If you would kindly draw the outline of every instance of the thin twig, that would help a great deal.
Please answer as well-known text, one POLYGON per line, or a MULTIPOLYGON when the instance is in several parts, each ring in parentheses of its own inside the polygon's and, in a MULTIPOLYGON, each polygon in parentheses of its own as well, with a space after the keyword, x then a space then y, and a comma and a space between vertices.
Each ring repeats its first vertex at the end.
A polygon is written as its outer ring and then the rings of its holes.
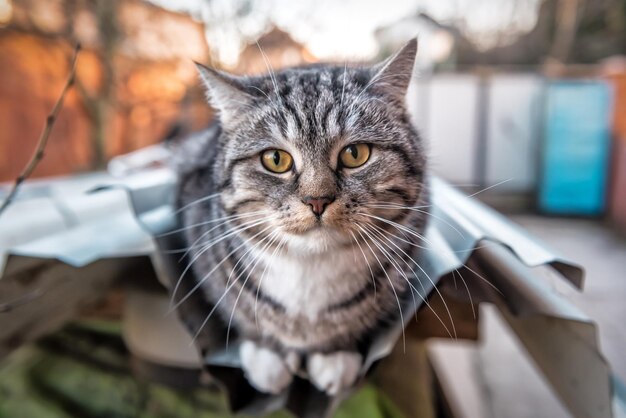
POLYGON ((0 314, 7 313, 12 311, 16 308, 22 305, 29 303, 43 295, 44 292, 40 289, 35 289, 35 290, 17 298, 17 299, 4 303, 0 303, 0 314))
POLYGON ((70 72, 68 78, 64 87, 54 106, 48 115, 38 141, 38 144, 33 155, 28 163, 16 179, 12 188, 0 207, 0 216, 12 202, 20 186, 32 173, 38 164, 43 159, 45 149, 51 132, 64 101, 67 92, 75 82, 76 64, 80 48, 80 43, 75 46, 70 72))

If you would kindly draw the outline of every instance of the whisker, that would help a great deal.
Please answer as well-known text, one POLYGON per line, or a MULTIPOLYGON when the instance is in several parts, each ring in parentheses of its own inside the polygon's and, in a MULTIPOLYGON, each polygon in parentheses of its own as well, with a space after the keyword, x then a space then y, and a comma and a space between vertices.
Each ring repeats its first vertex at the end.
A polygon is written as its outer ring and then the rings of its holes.
POLYGON ((180 233, 193 228, 202 226, 226 220, 232 220, 259 214, 266 212, 267 211, 254 211, 256 212, 251 212, 240 214, 229 215, 229 216, 213 219, 206 221, 190 225, 184 227, 154 236, 158 238, 168 236, 174 234, 180 233))
POLYGON ((471 294, 468 286, 461 273, 458 269, 456 269, 452 272, 454 278, 454 272, 456 271, 459 275, 462 282, 463 283, 466 290, 469 298, 473 316, 474 319, 476 319, 476 313, 471 294))
POLYGON ((361 252, 363 256, 365 262, 368 267, 374 288, 375 298, 377 297, 376 281, 374 276, 373 271, 361 246, 358 240, 352 231, 350 231, 350 232, 361 252))
POLYGON ((204 202, 212 199, 221 195, 223 193, 216 193, 198 199, 183 206, 174 212, 175 215, 183 211, 196 204, 204 202))
POLYGON ((267 93, 261 89, 255 86, 249 85, 248 87, 256 90, 263 94, 268 100, 268 101, 272 102, 272 101, 269 95, 267 95, 267 93))
POLYGON ((388 74, 384 76, 380 76, 380 72, 374 76, 355 98, 350 104, 349 111, 353 109, 354 105, 358 103, 358 101, 365 92, 370 87, 374 84, 380 81, 392 78, 396 78, 405 75, 401 74, 388 74))
POLYGON ((258 317, 257 315, 258 299, 262 283, 263 280, 267 272, 268 268, 271 264, 273 266, 274 259, 278 251, 282 249, 283 245, 287 243, 287 239, 288 238, 284 237, 275 249, 270 259, 270 262, 266 266, 262 274, 258 284, 256 293, 254 310, 255 316, 255 321, 257 329, 259 331, 258 317))
POLYGON ((344 70, 342 80, 342 90, 340 103, 340 107, 342 110, 343 106, 343 102, 344 98, 345 88, 347 73, 347 61, 345 61, 344 64, 344 70))
POLYGON ((377 261, 383 272, 388 280, 393 292, 396 299, 401 321, 403 342, 403 349, 406 353, 406 339, 404 330, 405 326, 403 314, 400 302, 396 291, 390 278, 379 259, 367 241, 363 236, 360 231, 357 231, 363 240, 370 250, 370 251, 377 261))
MULTIPOLYGON (((191 245, 179 260, 180 263, 187 255, 192 249, 197 248, 197 244, 201 240, 208 235, 213 231, 218 228, 226 224, 231 221, 243 219, 243 217, 238 218, 230 219, 224 221, 205 232, 200 235, 191 245)), ((259 221, 259 219, 252 219, 252 220, 244 222, 237 226, 228 229, 225 233, 212 238, 214 240, 218 239, 222 236, 230 231, 235 228, 244 227, 259 221)), ((244 218, 262 216, 265 214, 256 214, 249 216, 247 216, 244 218)), ((200 245, 201 249, 205 245, 207 245, 211 240, 200 245)))
MULTIPOLYGON (((240 257, 239 258, 235 265, 232 267, 231 272, 228 277, 227 280, 226 285, 228 286, 230 283, 230 281, 234 272, 241 262, 244 261, 245 257, 256 248, 256 244, 254 244, 244 252, 244 254, 240 257)), ((274 233, 273 231, 271 235, 275 234, 274 233)), ((239 277, 238 275, 237 278, 239 277)))
MULTIPOLYGON (((372 223, 368 224, 399 240, 400 241, 420 249, 426 250, 430 249, 428 247, 422 246, 406 239, 404 239, 381 227, 372 223)), ((406 237, 405 233, 403 235, 406 237)))
POLYGON ((212 247, 226 238, 267 222, 272 219, 263 219, 265 220, 256 221, 252 224, 244 227, 239 227, 231 228, 227 233, 223 234, 215 239, 204 245, 200 251, 191 259, 179 277, 173 291, 171 295, 171 303, 173 302, 176 294, 181 283, 183 278, 190 269, 196 260, 212 247))
MULTIPOLYGON (((245 241, 234 249, 228 254, 207 273, 185 296, 172 307, 169 309, 168 313, 172 312, 176 309, 190 297, 220 266, 231 256, 238 250, 242 247, 246 245, 248 240, 243 240, 245 241)), ((251 240, 255 238, 268 230, 274 226, 270 225, 248 239, 251 240)), ((180 280, 177 284, 177 288, 180 282, 180 280)))
POLYGON ((280 96, 276 77, 270 62, 258 41, 256 41, 256 44, 258 48, 261 53, 262 57, 271 79, 275 92, 276 95, 279 101, 282 103, 282 97, 280 96))
POLYGON ((422 210, 416 207, 408 207, 400 205, 396 205, 391 203, 387 204, 369 205, 363 205, 363 206, 375 208, 401 209, 408 210, 424 214, 435 219, 439 220, 451 228, 458 233, 461 238, 465 238, 461 231, 453 225, 444 219, 430 212, 422 210))
MULTIPOLYGON (((214 305, 209 313, 204 320, 200 326, 198 330, 192 339, 192 344, 199 335, 201 331, 206 324, 210 319, 213 314, 217 309, 219 305, 222 301, 227 295, 231 288, 237 283, 235 279, 225 290, 222 295, 217 301, 214 305)), ((225 257, 220 263, 220 264, 227 258, 244 244, 238 247, 225 257)), ((192 292, 196 289, 192 289, 191 293, 192 292)), ((270 228, 269 226, 266 230, 270 228)), ((260 231, 263 232, 265 231, 260 231)), ((217 267, 220 265, 216 266, 217 267)))
POLYGON ((274 242, 278 239, 279 233, 278 231, 273 231, 270 235, 257 243, 254 248, 259 246, 262 241, 270 237, 271 237, 269 241, 265 244, 258 254, 253 255, 252 259, 246 266, 242 272, 234 281, 238 281, 240 275, 247 270, 250 265, 254 262, 254 264, 248 273, 241 287, 233 305, 230 316, 227 329, 226 342, 226 348, 229 344, 229 339, 232 322, 237 305, 240 298, 244 289, 254 270, 263 257, 265 250, 274 242))
POLYGON ((488 280, 471 268, 466 264, 462 267, 464 267, 481 279, 485 282, 497 292, 501 295, 504 296, 502 292, 494 285, 488 280))
MULTIPOLYGON (((374 228, 384 232, 388 232, 383 228, 379 226, 370 223, 366 223, 366 225, 368 225, 374 228)), ((423 292, 426 294, 428 293, 425 288, 421 280, 418 280, 423 292)), ((400 248, 387 238, 383 236, 383 238, 387 241, 391 242, 396 248, 400 248)), ((411 265, 407 265, 411 270, 416 277, 418 277, 417 273, 409 266, 411 265)), ((417 247, 421 249, 426 247, 422 247, 419 246, 417 247)), ((382 235, 380 232, 377 234, 382 235)), ((394 236, 396 235, 391 234, 394 236)), ((406 265, 406 260, 405 263, 406 265)))
POLYGON ((398 229, 406 232, 420 239, 426 243, 432 246, 432 244, 422 235, 408 227, 387 219, 373 215, 367 214, 363 212, 359 212, 359 214, 365 216, 376 219, 380 221, 388 224, 398 229))
MULTIPOLYGON (((357 224, 357 227, 365 234, 369 237, 372 242, 383 254, 395 269, 405 280, 409 286, 410 291, 415 309, 417 309, 417 302, 416 302, 413 290, 414 288, 410 282, 410 281, 404 272, 396 262, 394 258, 389 254, 389 252, 382 248, 378 240, 369 232, 357 224)), ((414 290, 417 292, 417 289, 414 290)))
POLYGON ((479 194, 496 187, 508 182, 514 179, 515 178, 509 178, 509 179, 501 181, 497 183, 487 187, 483 189, 468 196, 466 197, 473 197, 479 194))
MULTIPOLYGON (((403 255, 412 261, 428 278, 439 295, 446 309, 450 319, 452 327, 452 334, 442 319, 432 307, 424 296, 423 296, 415 289, 422 300, 438 319, 450 337, 456 339, 457 335, 453 319, 449 310, 443 297, 436 288, 436 286, 430 278, 417 262, 398 246, 379 232, 379 235, 403 253, 403 255)), ((427 293, 421 281, 417 272, 411 267, 409 263, 405 260, 392 248, 387 243, 387 247, 391 249, 408 267, 418 280, 425 294, 427 293)), ((369 224, 373 227, 375 225, 369 224)))

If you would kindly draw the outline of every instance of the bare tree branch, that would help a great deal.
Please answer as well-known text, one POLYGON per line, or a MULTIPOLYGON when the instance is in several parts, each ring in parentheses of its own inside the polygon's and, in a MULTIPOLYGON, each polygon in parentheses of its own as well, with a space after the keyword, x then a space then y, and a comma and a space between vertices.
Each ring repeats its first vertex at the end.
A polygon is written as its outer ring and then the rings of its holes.
POLYGON ((560 0, 557 7, 556 16, 556 28, 553 42, 551 48, 550 57, 555 59, 561 63, 566 63, 570 57, 572 48, 575 42, 577 30, 580 23, 582 10, 585 5, 585 0, 560 0))
POLYGON ((75 82, 76 64, 80 48, 80 44, 76 44, 71 64, 70 71, 68 78, 61 93, 51 111, 48 115, 45 122, 44 127, 40 135, 37 146, 33 155, 28 163, 16 179, 12 188, 0 207, 0 216, 12 202, 20 186, 32 173, 44 156, 45 149, 52 129, 57 119, 58 114, 62 107, 67 92, 75 82))
POLYGON ((16 308, 31 302, 36 299, 43 295, 45 293, 40 289, 35 289, 35 290, 9 302, 4 303, 0 303, 0 314, 7 313, 12 311, 16 308))

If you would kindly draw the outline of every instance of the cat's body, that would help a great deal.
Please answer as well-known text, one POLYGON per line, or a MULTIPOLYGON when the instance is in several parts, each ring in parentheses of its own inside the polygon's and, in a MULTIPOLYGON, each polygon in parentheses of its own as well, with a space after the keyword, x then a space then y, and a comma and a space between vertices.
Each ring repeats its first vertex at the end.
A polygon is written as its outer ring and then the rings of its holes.
POLYGON ((200 69, 213 104, 221 113, 221 121, 195 140, 197 148, 183 158, 179 199, 195 276, 208 300, 244 341, 239 352, 249 381, 265 392, 279 392, 291 381, 292 375, 302 364, 314 384, 332 395, 354 382, 361 364, 360 348, 375 330, 399 314, 399 304, 412 293, 407 279, 419 268, 412 261, 426 218, 425 157, 418 137, 411 124, 403 101, 412 71, 416 47, 414 41, 388 62, 372 69, 326 66, 291 69, 266 77, 236 78, 204 68, 200 69))

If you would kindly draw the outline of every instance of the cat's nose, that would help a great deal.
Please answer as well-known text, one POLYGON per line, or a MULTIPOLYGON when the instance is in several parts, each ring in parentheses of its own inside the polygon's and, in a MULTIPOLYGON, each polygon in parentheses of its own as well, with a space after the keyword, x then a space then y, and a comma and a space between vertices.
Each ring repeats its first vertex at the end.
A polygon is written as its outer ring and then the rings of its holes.
POLYGON ((314 197, 308 196, 303 198, 303 203, 309 205, 314 214, 318 217, 322 215, 326 207, 335 200, 334 196, 314 197))

